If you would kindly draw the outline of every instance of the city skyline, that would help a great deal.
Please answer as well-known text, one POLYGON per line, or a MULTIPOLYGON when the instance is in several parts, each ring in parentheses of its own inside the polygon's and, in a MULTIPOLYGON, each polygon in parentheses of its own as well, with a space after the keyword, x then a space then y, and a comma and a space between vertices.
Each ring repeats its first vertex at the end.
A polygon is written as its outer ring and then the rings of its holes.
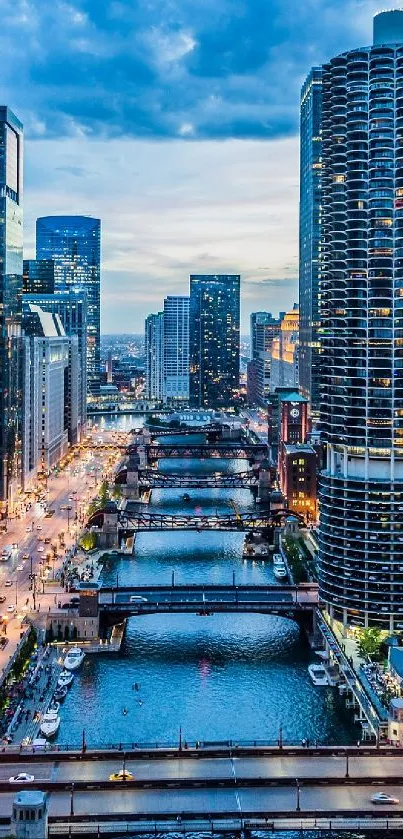
POLYGON ((129 57, 119 36, 120 26, 117 10, 107 19, 102 9, 88 2, 51 9, 40 3, 28 14, 22 3, 11 5, 5 19, 5 38, 11 39, 17 26, 26 34, 24 55, 13 51, 2 81, 3 97, 26 125, 26 155, 25 258, 34 258, 34 226, 36 217, 46 214, 82 214, 103 218, 103 301, 102 328, 104 332, 141 331, 144 316, 155 308, 155 295, 185 294, 188 273, 243 273, 242 332, 246 332, 250 311, 288 309, 296 298, 298 269, 298 113, 299 89, 308 67, 352 46, 371 43, 370 14, 377 9, 377 3, 344 2, 345 16, 332 4, 313 1, 296 11, 272 1, 265 9, 261 40, 256 21, 261 10, 257 1, 242 9, 239 19, 230 3, 218 27, 213 13, 203 5, 192 18, 184 3, 176 6, 163 32, 148 11, 139 27, 140 11, 131 9, 124 26, 139 28, 137 47, 142 37, 141 68, 140 87, 144 94, 143 110, 124 106, 120 90, 116 89, 117 108, 114 116, 107 95, 117 78, 107 70, 112 57, 118 70, 129 57), (66 60, 79 62, 68 88, 62 70, 55 65, 54 43, 47 37, 39 69, 33 65, 33 31, 40 42, 55 23, 59 14, 67 27, 66 60), (154 105, 167 78, 172 100, 160 125, 154 105), (91 106, 85 80, 92 70, 99 77, 99 113, 91 106), (205 62, 207 49, 216 57, 211 72, 217 93, 211 95, 212 79, 205 62), (190 91, 180 116, 175 102, 185 87, 190 91), (259 48, 252 56, 247 48, 248 31, 259 48), (110 26, 111 42, 107 50, 104 35, 110 26), (277 66, 275 86, 271 83, 273 63, 277 66), (15 60, 19 59, 23 73, 15 73, 15 60), (161 142, 169 143, 165 153, 161 154, 161 142))

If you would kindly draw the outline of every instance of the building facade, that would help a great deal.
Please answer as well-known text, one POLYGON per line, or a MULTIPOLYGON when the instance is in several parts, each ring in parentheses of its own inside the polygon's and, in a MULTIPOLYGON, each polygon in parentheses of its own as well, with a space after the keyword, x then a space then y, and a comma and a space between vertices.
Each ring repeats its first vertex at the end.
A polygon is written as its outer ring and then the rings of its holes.
POLYGON ((286 313, 282 319, 279 332, 273 339, 271 352, 270 371, 270 389, 272 392, 278 388, 282 388, 286 387, 291 389, 298 390, 299 382, 299 313, 298 306, 294 305, 293 309, 286 313))
POLYGON ((99 394, 100 380, 100 270, 101 220, 83 216, 49 216, 36 219, 36 256, 38 260, 49 259, 54 260, 55 270, 55 293, 64 293, 72 290, 85 291, 87 296, 87 386, 88 394, 93 395, 99 394))
POLYGON ((164 301, 164 403, 186 402, 189 400, 189 298, 182 296, 168 296, 164 301))
POLYGON ((145 325, 145 355, 146 359, 145 376, 145 389, 146 399, 155 400, 163 400, 164 392, 164 313, 160 312, 155 314, 151 314, 146 318, 145 325))
POLYGON ((264 406, 267 404, 270 392, 271 372, 272 351, 274 339, 279 335, 280 329, 281 321, 285 314, 282 311, 277 319, 270 312, 256 312, 251 314, 250 320, 251 348, 251 361, 255 362, 255 370, 254 374, 256 383, 255 390, 255 400, 253 404, 264 406))
POLYGON ((0 330, 0 512, 2 517, 12 510, 21 478, 22 372, 21 341, 21 312, 23 261, 23 128, 16 116, 6 107, 2 106, 0 110, 0 300, 1 309, 0 330))
POLYGON ((308 522, 315 522, 317 517, 317 456, 315 450, 309 445, 301 443, 291 444, 284 443, 281 447, 279 458, 279 477, 280 489, 286 501, 288 509, 299 514, 308 522))
POLYGON ((49 259, 31 259, 27 260, 23 259, 23 290, 24 294, 54 294, 55 288, 55 266, 53 260, 49 259))
POLYGON ((190 350, 190 376, 189 399, 190 407, 227 407, 233 404, 239 385, 240 347, 240 274, 234 275, 190 275, 190 305, 189 320, 190 350))
POLYGON ((85 290, 72 289, 65 293, 51 294, 23 294, 23 310, 25 326, 27 332, 30 315, 30 304, 38 306, 47 312, 59 316, 65 333, 67 337, 77 336, 78 344, 77 382, 79 396, 79 411, 77 433, 77 439, 69 442, 79 442, 86 433, 87 419, 87 294, 85 290))
POLYGON ((323 145, 322 193, 323 199, 321 289, 321 426, 327 449, 327 463, 320 477, 319 579, 321 599, 327 603, 334 617, 347 626, 380 626, 389 631, 402 622, 403 606, 403 274, 403 11, 382 13, 374 18, 374 46, 356 49, 333 58, 323 69, 322 139, 323 145))
POLYGON ((313 415, 319 414, 319 376, 320 354, 319 331, 319 285, 320 261, 321 209, 322 142, 321 133, 322 89, 322 68, 316 66, 310 72, 302 88, 300 106, 300 215, 299 296, 300 324, 299 347, 299 381, 302 393, 309 399, 313 415))

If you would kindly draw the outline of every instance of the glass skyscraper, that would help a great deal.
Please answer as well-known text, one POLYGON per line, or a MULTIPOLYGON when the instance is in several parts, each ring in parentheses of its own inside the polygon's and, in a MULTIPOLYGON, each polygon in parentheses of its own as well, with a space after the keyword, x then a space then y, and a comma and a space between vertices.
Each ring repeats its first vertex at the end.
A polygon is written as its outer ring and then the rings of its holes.
POLYGON ((316 66, 310 72, 302 88, 300 107, 300 216, 299 295, 300 324, 299 329, 299 382, 302 393, 309 400, 313 414, 317 414, 319 410, 319 366, 320 362, 319 333, 319 256, 321 221, 321 159, 322 151, 321 128, 322 92, 322 68, 316 66))
POLYGON ((53 259, 55 266, 55 293, 64 292, 74 289, 87 291, 87 379, 88 393, 93 395, 99 393, 100 379, 100 258, 101 224, 99 219, 82 216, 50 216, 37 219, 36 230, 36 259, 53 259))
POLYGON ((240 332, 240 274, 235 275, 190 275, 190 307, 189 324, 190 346, 190 407, 228 407, 233 403, 235 394, 239 386, 240 332))
POLYGON ((189 297, 181 296, 168 296, 164 301, 164 402, 188 401, 189 397, 189 297))
POLYGON ((250 317, 251 360, 255 362, 254 371, 254 380, 255 384, 251 396, 251 401, 258 405, 265 406, 269 398, 270 391, 271 369, 271 354, 274 338, 280 333, 281 319, 286 314, 282 311, 277 319, 271 313, 262 311, 252 313, 250 317))
POLYGON ((23 290, 24 294, 53 294, 55 289, 54 266, 53 260, 45 260, 23 259, 23 290))
POLYGON ((327 463, 320 477, 319 579, 321 599, 327 603, 333 617, 345 624, 360 626, 380 626, 389 632, 403 625, 403 11, 382 13, 374 18, 374 46, 356 49, 333 58, 323 69, 322 139, 323 147, 322 193, 323 203, 321 271, 321 426, 327 449, 327 463))
POLYGON ((164 393, 164 312, 149 314, 145 321, 145 354, 146 358, 145 377, 145 384, 146 398, 152 400, 162 400, 164 393))
POLYGON ((2 516, 11 508, 20 482, 21 472, 21 428, 22 406, 21 377, 21 315, 23 256, 23 126, 7 107, 1 106, 0 111, 0 301, 1 306, 0 329, 0 500, 2 516))

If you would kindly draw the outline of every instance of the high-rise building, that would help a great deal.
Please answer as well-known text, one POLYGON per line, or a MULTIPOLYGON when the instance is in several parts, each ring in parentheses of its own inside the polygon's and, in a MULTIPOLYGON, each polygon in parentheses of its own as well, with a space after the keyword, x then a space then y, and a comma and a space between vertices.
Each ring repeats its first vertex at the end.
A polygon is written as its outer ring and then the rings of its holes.
POLYGON ((0 228, 0 304, 1 308, 0 331, 0 507, 2 516, 12 509, 21 477, 22 370, 21 365, 21 311, 23 260, 23 128, 16 116, 3 105, 0 109, 0 216, 2 222, 0 228))
POLYGON ((403 10, 378 14, 374 22, 374 45, 349 51, 332 59, 323 69, 322 137, 323 141, 322 195, 323 199, 321 289, 321 426, 327 449, 327 464, 320 477, 319 579, 321 599, 327 603, 334 617, 346 625, 380 626, 389 632, 403 624, 403 200, 403 10))
POLYGON ((77 373, 79 396, 79 411, 77 440, 70 439, 70 442, 78 442, 85 433, 87 421, 87 294, 85 290, 71 289, 65 293, 53 294, 24 294, 23 299, 24 331, 36 334, 34 324, 34 333, 29 328, 29 324, 32 319, 31 314, 30 304, 40 307, 47 312, 59 316, 64 330, 67 337, 78 336, 78 368, 77 373))
POLYGON ((270 389, 272 393, 275 389, 287 387, 298 390, 299 378, 299 313, 298 306, 294 305, 293 309, 286 313, 281 321, 279 333, 273 338, 271 353, 270 370, 270 389))
POLYGON ((240 274, 235 275, 190 275, 190 303, 189 324, 190 346, 190 406, 199 408, 206 407, 227 407, 232 404, 239 386, 240 342, 240 274))
POLYGON ((164 313, 160 312, 155 314, 151 314, 146 318, 145 325, 145 354, 146 358, 145 375, 145 390, 146 398, 152 400, 162 400, 164 393, 164 313))
POLYGON ((254 404, 262 406, 266 405, 270 394, 271 362, 273 342, 275 338, 279 333, 282 319, 286 314, 282 311, 277 319, 269 312, 260 311, 252 313, 250 319, 251 341, 251 360, 256 363, 252 369, 252 374, 254 385, 252 396, 254 396, 254 404))
POLYGON ((101 224, 99 219, 82 216, 49 216, 36 219, 36 256, 38 260, 53 259, 55 266, 55 293, 62 293, 72 290, 87 291, 87 386, 89 394, 98 394, 100 385, 100 262, 101 224))
POLYGON ((182 296, 168 296, 164 301, 164 402, 188 401, 189 397, 189 298, 182 296))
POLYGON ((37 260, 31 259, 27 260, 23 259, 23 290, 24 294, 54 294, 55 288, 55 281, 54 262, 50 259, 43 259, 37 260))
POLYGON ((299 346, 299 380, 302 393, 307 397, 311 404, 312 414, 317 415, 319 411, 319 387, 318 382, 320 358, 319 333, 319 270, 321 219, 321 197, 322 151, 321 128, 322 93, 322 68, 314 67, 310 72, 302 88, 300 108, 300 223, 299 290, 300 327, 299 346))

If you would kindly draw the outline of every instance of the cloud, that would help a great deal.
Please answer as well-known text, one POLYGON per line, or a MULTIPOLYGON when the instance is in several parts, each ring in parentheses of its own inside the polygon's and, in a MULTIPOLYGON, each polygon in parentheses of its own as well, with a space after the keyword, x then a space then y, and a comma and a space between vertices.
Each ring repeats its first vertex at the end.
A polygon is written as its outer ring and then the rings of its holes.
POLYGON ((250 311, 257 308, 282 309, 292 304, 296 298, 298 239, 298 142, 296 138, 264 143, 256 141, 199 141, 175 140, 167 144, 129 139, 98 140, 83 137, 30 142, 26 146, 25 231, 26 257, 34 256, 34 233, 36 217, 51 212, 55 214, 85 214, 102 217, 103 287, 103 331, 141 331, 145 316, 151 311, 160 310, 165 294, 187 294, 189 273, 241 272, 243 280, 243 328, 247 330, 250 311))
POLYGON ((377 0, 310 0, 300 3, 289 0, 171 0, 103 0, 2 0, 1 54, 8 57, 2 64, 3 98, 22 116, 29 136, 59 137, 84 133, 91 136, 169 138, 186 135, 188 139, 275 138, 294 134, 298 127, 298 104, 300 84, 312 64, 318 63, 343 50, 371 40, 371 15, 378 5, 377 0))

